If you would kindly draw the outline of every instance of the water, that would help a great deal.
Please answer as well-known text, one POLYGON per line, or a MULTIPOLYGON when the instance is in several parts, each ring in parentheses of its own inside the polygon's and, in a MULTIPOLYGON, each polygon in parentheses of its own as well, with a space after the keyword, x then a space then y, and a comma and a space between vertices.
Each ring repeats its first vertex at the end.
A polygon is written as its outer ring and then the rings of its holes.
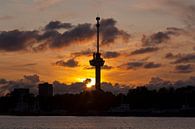
POLYGON ((38 117, 24 116, 25 117, 17 116, 0 116, 0 129, 195 129, 195 118, 180 118, 174 117, 168 118, 162 117, 164 118, 156 117, 90 117, 85 117, 63 116, 42 116, 38 117))

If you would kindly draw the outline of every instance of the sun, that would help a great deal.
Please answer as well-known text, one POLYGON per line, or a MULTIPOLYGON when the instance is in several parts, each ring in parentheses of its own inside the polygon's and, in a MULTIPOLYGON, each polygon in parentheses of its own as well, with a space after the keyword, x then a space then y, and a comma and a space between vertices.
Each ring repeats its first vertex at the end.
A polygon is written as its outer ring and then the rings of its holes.
POLYGON ((90 77, 91 81, 85 85, 87 86, 85 87, 90 88, 95 85, 95 78, 91 78, 90 77))
POLYGON ((89 89, 93 87, 94 85, 95 87, 95 78, 77 78, 78 81, 81 82, 85 83, 87 89, 88 87, 89 89))

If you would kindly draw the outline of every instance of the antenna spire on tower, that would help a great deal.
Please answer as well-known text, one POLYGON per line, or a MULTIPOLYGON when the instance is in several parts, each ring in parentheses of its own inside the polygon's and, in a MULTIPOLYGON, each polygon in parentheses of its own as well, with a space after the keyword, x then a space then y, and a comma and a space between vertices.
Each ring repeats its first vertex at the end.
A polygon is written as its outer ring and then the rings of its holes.
POLYGON ((96 25, 97 29, 97 53, 99 53, 99 30, 100 24, 99 20, 100 22, 100 17, 96 17, 97 23, 96 25))

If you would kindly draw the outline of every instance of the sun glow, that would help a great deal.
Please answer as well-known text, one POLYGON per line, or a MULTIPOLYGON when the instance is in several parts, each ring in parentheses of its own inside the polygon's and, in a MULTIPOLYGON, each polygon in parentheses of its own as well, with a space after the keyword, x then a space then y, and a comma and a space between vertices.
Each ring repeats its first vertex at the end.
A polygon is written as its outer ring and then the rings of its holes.
POLYGON ((92 80, 85 85, 87 86, 85 87, 90 88, 95 85, 95 78, 89 78, 92 80))

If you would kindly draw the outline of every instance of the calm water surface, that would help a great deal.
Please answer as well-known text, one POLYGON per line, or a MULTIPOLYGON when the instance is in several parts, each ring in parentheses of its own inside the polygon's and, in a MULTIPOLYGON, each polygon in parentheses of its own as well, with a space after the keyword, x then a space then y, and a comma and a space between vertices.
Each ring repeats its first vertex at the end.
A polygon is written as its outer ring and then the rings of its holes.
POLYGON ((195 118, 179 118, 175 117, 171 118, 145 117, 85 117, 63 116, 46 116, 34 117, 8 116, 0 116, 0 129, 195 129, 195 118))

